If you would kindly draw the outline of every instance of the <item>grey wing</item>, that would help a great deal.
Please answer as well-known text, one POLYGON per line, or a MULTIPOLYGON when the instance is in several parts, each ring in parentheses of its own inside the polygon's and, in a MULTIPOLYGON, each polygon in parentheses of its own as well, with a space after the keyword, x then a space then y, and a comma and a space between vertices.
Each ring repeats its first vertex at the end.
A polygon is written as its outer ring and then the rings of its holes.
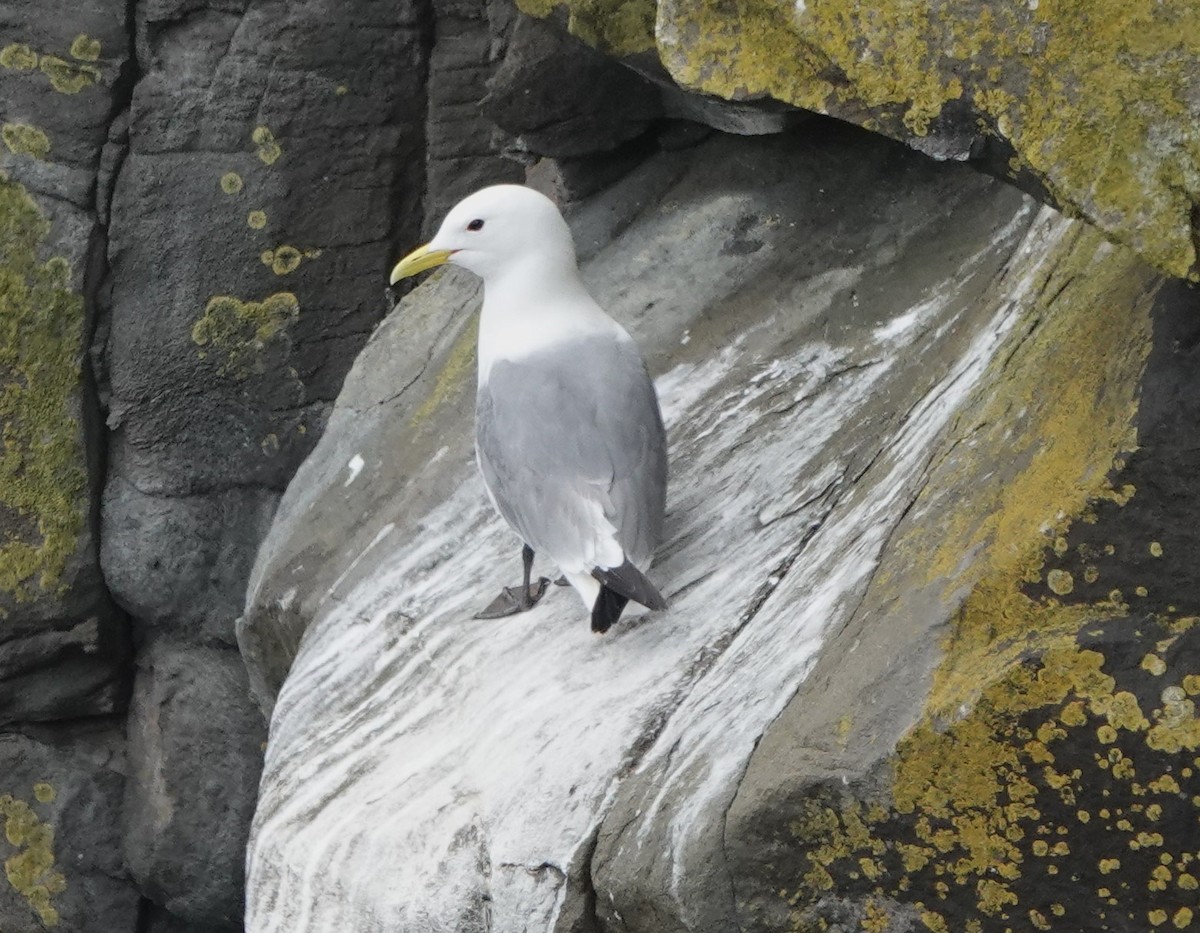
POLYGON ((498 510, 535 551, 542 551, 560 563, 587 562, 595 556, 600 515, 616 530, 616 539, 628 559, 644 568, 661 538, 667 476, 666 442, 657 398, 641 357, 632 342, 595 338, 571 343, 553 353, 537 354, 516 362, 497 361, 477 399, 477 455, 484 478, 498 510))

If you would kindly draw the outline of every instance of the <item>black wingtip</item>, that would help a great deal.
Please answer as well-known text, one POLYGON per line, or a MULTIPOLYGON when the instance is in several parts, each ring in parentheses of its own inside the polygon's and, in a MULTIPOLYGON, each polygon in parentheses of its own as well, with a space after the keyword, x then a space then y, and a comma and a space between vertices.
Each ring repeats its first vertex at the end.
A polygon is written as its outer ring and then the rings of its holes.
POLYGON ((664 610, 668 608, 667 601, 642 572, 627 559, 617 568, 594 568, 590 574, 605 587, 652 610, 664 610))
POLYGON ((618 620, 629 599, 606 585, 602 585, 593 607, 591 615, 591 629, 594 633, 603 634, 618 620))

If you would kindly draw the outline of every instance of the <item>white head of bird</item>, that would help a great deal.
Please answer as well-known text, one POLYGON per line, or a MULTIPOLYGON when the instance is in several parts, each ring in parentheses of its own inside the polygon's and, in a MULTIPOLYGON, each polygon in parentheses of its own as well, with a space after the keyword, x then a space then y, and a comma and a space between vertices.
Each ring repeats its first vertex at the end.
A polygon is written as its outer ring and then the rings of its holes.
POLYGON ((555 204, 548 198, 532 189, 517 185, 498 185, 483 189, 463 199, 447 215, 433 239, 404 258, 392 270, 390 281, 392 285, 404 278, 446 263, 462 267, 481 277, 487 286, 499 285, 503 279, 513 276, 542 279, 564 275, 577 276, 576 258, 570 230, 555 204))
POLYGON ((496 359, 516 360, 564 341, 601 334, 628 341, 630 337, 593 300, 580 279, 571 231, 553 201, 534 190, 516 185, 499 185, 480 190, 461 201, 447 215, 433 240, 404 257, 392 270, 390 283, 446 263, 465 268, 484 279, 484 292, 478 350, 478 379, 484 384, 496 359))

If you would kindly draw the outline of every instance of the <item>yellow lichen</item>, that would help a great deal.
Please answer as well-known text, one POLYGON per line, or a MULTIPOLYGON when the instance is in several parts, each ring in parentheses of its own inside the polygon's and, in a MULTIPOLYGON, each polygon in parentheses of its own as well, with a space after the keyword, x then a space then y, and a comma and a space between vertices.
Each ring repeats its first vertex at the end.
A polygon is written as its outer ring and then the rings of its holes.
POLYGON ((49 79, 52 87, 59 92, 67 94, 75 94, 96 83, 100 76, 99 69, 89 64, 70 62, 56 56, 42 55, 39 62, 39 68, 49 79))
POLYGON ((219 183, 223 192, 230 195, 235 195, 242 191, 244 184, 243 180, 237 172, 230 171, 224 174, 221 178, 219 183))
POLYGON ((288 291, 274 294, 259 302, 243 301, 231 296, 216 296, 208 302, 203 316, 192 327, 192 339, 198 346, 219 352, 222 356, 221 373, 242 377, 262 370, 261 357, 267 347, 282 338, 299 313, 300 307, 296 296, 288 291))
POLYGON ((252 133, 251 137, 256 146, 256 153, 258 157, 264 164, 272 165, 282 156, 282 150, 270 129, 265 126, 258 126, 252 133))
POLYGON ((465 327, 448 353, 446 361, 438 373, 434 385, 426 398, 411 416, 410 425, 417 428, 453 394, 463 391, 467 384, 467 378, 474 366, 478 333, 478 318, 473 318, 471 323, 465 327))
POLYGON ((44 131, 34 126, 23 124, 5 122, 0 130, 0 134, 7 149, 14 154, 25 154, 38 159, 43 159, 49 154, 51 147, 50 140, 44 131))
POLYGON ((730 100, 768 96, 802 108, 828 113, 901 138, 930 134, 946 105, 962 100, 978 117, 982 134, 1003 136, 1016 150, 1011 171, 1032 171, 1065 207, 1084 216, 1174 276, 1196 269, 1190 212, 1200 200, 1200 136, 1193 82, 1195 60, 1200 59, 1200 6, 1180 0, 1097 0, 1087 3, 1059 0, 1003 4, 814 0, 796 5, 740 0, 684 0, 662 5, 644 0, 520 0, 523 11, 541 17, 565 6, 570 31, 596 46, 623 56, 655 50, 673 78, 686 87, 730 100))
POLYGON ((38 55, 31 47, 23 43, 13 43, 0 50, 0 66, 9 69, 19 71, 31 71, 37 67, 38 55))
POLYGON ((56 927, 60 921, 59 911, 53 906, 53 897, 66 889, 66 879, 55 867, 53 827, 42 822, 29 804, 7 793, 0 796, 0 817, 4 818, 5 840, 18 850, 4 860, 5 873, 10 886, 21 895, 46 927, 56 927))
POLYGON ((261 262, 271 268, 276 276, 283 276, 295 271, 301 264, 307 254, 292 246, 283 245, 276 248, 263 251, 260 256, 261 262))
POLYGON ((95 62, 100 58, 102 47, 100 41, 85 34, 75 36, 70 48, 70 54, 77 59, 90 62, 95 62))
POLYGON ((86 519, 87 481, 78 398, 81 391, 84 313, 83 297, 71 287, 71 269, 63 257, 43 258, 50 224, 23 187, 0 175, 0 371, 7 375, 0 387, 0 504, 9 517, 0 533, 0 590, 8 599, 24 603, 43 592, 60 593, 69 559, 76 553, 86 519))
MULTIPOLYGON (((268 220, 266 213, 262 210, 252 210, 247 216, 247 225, 252 229, 260 230, 265 228, 268 220)), ((273 254, 270 260, 263 259, 265 263, 270 265, 274 258, 273 254)))
POLYGON ((1046 579, 1047 585, 1052 592, 1060 596, 1065 596, 1070 594, 1074 588, 1074 583, 1072 575, 1068 572, 1060 569, 1055 569, 1048 572, 1046 579))

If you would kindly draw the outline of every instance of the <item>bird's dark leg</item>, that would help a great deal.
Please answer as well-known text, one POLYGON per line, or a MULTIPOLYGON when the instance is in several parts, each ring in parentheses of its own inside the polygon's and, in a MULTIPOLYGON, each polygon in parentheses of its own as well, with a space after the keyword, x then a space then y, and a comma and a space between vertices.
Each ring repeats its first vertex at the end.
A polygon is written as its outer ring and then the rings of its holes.
POLYGON ((523 570, 523 586, 524 590, 521 608, 526 611, 533 606, 536 602, 532 595, 530 583, 533 563, 535 554, 532 548, 527 544, 523 544, 522 552, 523 570))
POLYGON ((474 616, 478 619, 487 619, 500 618, 520 613, 533 608, 545 593, 549 580, 544 577, 539 577, 536 583, 531 585, 532 569, 535 553, 529 545, 525 544, 522 549, 523 575, 523 584, 519 587, 505 587, 497 597, 486 607, 474 616))

